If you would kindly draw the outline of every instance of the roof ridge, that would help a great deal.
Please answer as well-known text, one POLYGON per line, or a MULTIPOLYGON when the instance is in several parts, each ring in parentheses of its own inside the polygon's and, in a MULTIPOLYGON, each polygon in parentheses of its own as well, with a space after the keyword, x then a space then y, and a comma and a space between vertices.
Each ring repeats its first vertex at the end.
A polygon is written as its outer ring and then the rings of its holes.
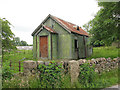
POLYGON ((64 21, 73 25, 78 26, 80 25, 77 25, 68 21, 64 20, 53 15, 49 14, 51 16, 55 17, 64 21))

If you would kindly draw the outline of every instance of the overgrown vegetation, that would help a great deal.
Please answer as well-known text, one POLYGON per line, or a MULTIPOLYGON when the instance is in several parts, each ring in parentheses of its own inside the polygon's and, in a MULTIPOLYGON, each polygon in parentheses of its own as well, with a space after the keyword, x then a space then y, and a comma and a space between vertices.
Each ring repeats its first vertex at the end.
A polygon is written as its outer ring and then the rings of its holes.
POLYGON ((89 63, 84 63, 84 64, 80 66, 80 72, 79 77, 79 81, 82 85, 83 86, 87 88, 89 88, 94 85, 93 82, 95 80, 96 76, 94 65, 92 66, 89 65, 89 63))
POLYGON ((100 74, 96 73, 95 70, 94 65, 92 66, 89 65, 89 63, 86 63, 80 66, 80 70, 79 79, 78 77, 80 84, 81 87, 79 88, 103 88, 110 87, 111 86, 119 83, 120 85, 120 82, 118 82, 118 77, 120 73, 120 69, 114 69, 108 72, 109 71, 105 71, 100 74))
POLYGON ((63 73, 62 65, 57 65, 59 64, 55 63, 55 61, 51 61, 48 65, 43 65, 45 64, 39 65, 38 70, 40 73, 39 77, 40 83, 39 87, 40 85, 40 88, 58 88, 62 87, 62 73, 63 75, 62 71, 63 73))
POLYGON ((2 70, 3 69, 5 68, 6 70, 6 68, 13 73, 18 73, 19 71, 19 62, 20 60, 21 72, 23 71, 23 61, 26 60, 36 60, 34 59, 33 59, 33 55, 32 50, 18 50, 20 51, 14 50, 16 51, 6 52, 5 53, 2 57, 3 57, 2 60, 3 58, 2 62, 3 66, 2 70), (10 61, 11 63, 11 70, 10 67, 10 61))
POLYGON ((11 72, 10 67, 6 64, 4 64, 2 70, 2 78, 3 80, 10 79, 13 77, 13 73, 11 72))
POLYGON ((103 88, 108 87, 114 85, 118 83, 118 69, 111 70, 110 72, 104 72, 100 75, 94 72, 94 67, 92 67, 92 69, 91 68, 88 64, 83 64, 82 68, 81 69, 81 73, 79 77, 79 82, 74 83, 76 84, 71 85, 70 78, 70 76, 68 75, 62 75, 60 74, 61 70, 61 66, 56 66, 56 65, 53 61, 54 65, 50 65, 50 64, 47 66, 41 66, 39 67, 43 69, 39 70, 41 71, 41 73, 39 77, 35 75, 29 76, 30 77, 21 76, 17 76, 13 77, 10 79, 4 79, 3 82, 3 88, 103 88), (90 70, 91 70, 92 70, 91 72, 90 70), (88 70, 89 68, 89 71, 88 70))
MULTIPOLYGON (((35 76, 31 76, 27 77, 21 76, 13 77, 13 73, 15 73, 19 72, 17 67, 12 66, 14 67, 10 69, 9 65, 9 61, 12 60, 12 62, 17 62, 22 59, 25 58, 27 58, 24 60, 34 60, 33 57, 32 51, 20 50, 21 51, 16 51, 6 52, 3 57, 3 88, 60 88, 58 87, 63 88, 103 88, 108 87, 114 85, 118 83, 118 70, 116 69, 109 72, 104 72, 100 75, 94 72, 94 67, 89 66, 87 63, 81 66, 81 70, 79 78, 79 82, 77 82, 73 85, 71 85, 70 76, 68 75, 62 75, 60 74, 61 70, 61 65, 60 67, 56 65, 56 64, 54 61, 50 63, 53 63, 53 65, 49 64, 48 66, 39 66, 39 70, 41 69, 40 73, 41 72, 43 72, 39 77, 35 76), (42 76, 42 80, 41 78, 42 76), (15 69, 17 70, 14 70, 15 69)), ((107 58, 109 57, 114 58, 118 56, 118 49, 114 47, 97 47, 93 48, 93 53, 92 57, 91 57, 87 59, 94 58, 103 57, 107 58)), ((18 63, 13 63, 13 65, 18 66, 18 63)), ((120 69, 119 71, 119 76, 120 74, 120 69)), ((24 61, 23 59, 22 62, 24 61)), ((23 71, 23 68, 22 69, 23 71)))

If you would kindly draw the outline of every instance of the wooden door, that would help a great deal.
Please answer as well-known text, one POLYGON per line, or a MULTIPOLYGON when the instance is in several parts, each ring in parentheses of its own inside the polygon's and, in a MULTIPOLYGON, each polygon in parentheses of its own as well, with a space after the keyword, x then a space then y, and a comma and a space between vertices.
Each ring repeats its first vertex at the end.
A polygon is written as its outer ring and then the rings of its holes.
POLYGON ((40 36, 40 57, 45 58, 49 57, 48 56, 48 37, 46 36, 40 36))

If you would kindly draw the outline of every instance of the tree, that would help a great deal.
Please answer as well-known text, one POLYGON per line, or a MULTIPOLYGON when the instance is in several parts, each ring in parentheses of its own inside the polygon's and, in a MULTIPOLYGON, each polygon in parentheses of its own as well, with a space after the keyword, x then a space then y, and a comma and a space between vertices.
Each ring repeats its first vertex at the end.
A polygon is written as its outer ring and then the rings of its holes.
POLYGON ((15 37, 15 44, 16 46, 20 46, 21 44, 20 38, 19 37, 15 37))
POLYGON ((22 40, 21 42, 21 46, 28 46, 27 42, 22 40))
POLYGON ((0 21, 2 28, 1 26, 2 32, 0 33, 2 33, 1 37, 2 41, 2 50, 6 49, 7 50, 14 49, 15 48, 14 43, 14 35, 11 30, 10 25, 11 27, 11 23, 7 20, 5 18, 1 19, 0 17, 0 21))
POLYGON ((120 15, 120 2, 98 2, 98 4, 101 8, 98 12, 94 19, 89 22, 89 23, 84 25, 85 28, 86 26, 88 30, 89 28, 89 32, 92 37, 91 38, 91 44, 99 44, 97 45, 102 44, 111 45, 112 42, 118 42, 120 39, 120 32, 119 27, 120 29, 119 23, 120 19, 119 21, 120 15))
POLYGON ((22 40, 21 42, 19 37, 15 37, 15 43, 14 41, 15 46, 28 46, 27 42, 22 40))

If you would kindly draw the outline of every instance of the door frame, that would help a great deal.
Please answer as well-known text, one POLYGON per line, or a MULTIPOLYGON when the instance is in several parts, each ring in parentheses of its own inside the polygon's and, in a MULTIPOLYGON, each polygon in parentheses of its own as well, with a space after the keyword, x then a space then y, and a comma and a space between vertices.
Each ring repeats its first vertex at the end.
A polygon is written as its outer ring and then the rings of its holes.
POLYGON ((39 56, 40 58, 44 59, 48 58, 48 47, 49 49, 48 44, 48 35, 42 35, 44 36, 39 36, 39 56), (41 49, 40 44, 40 37, 47 37, 47 57, 43 58, 44 57, 41 57, 41 52, 40 47, 41 49))

